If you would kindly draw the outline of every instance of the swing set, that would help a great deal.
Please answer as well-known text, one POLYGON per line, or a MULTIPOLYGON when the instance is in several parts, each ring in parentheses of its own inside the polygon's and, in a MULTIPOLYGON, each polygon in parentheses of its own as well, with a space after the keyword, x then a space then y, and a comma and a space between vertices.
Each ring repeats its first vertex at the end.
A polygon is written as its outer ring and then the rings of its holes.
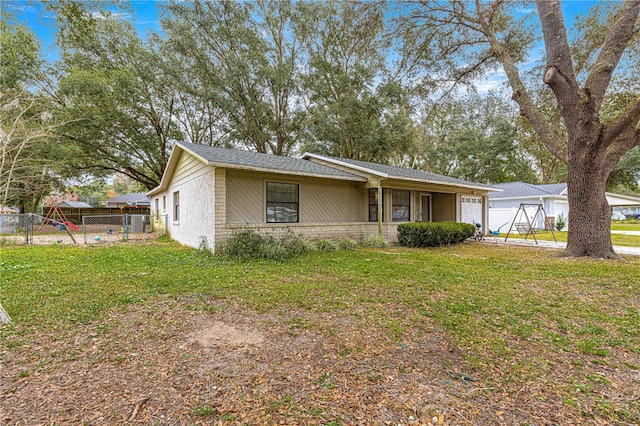
POLYGON ((45 226, 50 225, 55 227, 59 227, 60 231, 65 230, 75 244, 78 244, 70 231, 79 231, 79 227, 77 226, 67 219, 62 210, 59 206, 52 206, 44 217, 42 217, 42 221, 38 229, 38 232, 42 232, 45 226))
MULTIPOLYGON (((538 219, 543 219, 546 226, 548 222, 548 218, 542 204, 531 204, 521 203, 508 231, 505 239, 505 243, 514 229, 521 235, 525 235, 524 239, 526 240, 531 234, 536 244, 538 244, 534 224, 538 223, 538 219), (536 211, 531 220, 530 220, 526 209, 527 207, 531 208, 535 207, 536 211)), ((552 225, 550 228, 554 241, 557 242, 557 240, 552 225)))

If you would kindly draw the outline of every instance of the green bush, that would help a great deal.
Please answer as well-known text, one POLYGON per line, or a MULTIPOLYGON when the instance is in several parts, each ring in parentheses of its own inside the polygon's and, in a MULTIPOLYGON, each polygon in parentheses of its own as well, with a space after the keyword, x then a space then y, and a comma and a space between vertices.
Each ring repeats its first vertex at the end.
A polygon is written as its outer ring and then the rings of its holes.
POLYGON ((317 250, 321 252, 329 252, 338 250, 339 248, 338 244, 334 241, 329 239, 320 239, 314 242, 314 243, 317 250))
POLYGON ((557 231, 561 231, 566 227, 567 223, 567 219, 564 215, 563 212, 561 212, 556 219, 556 222, 555 227, 557 231))
POLYGON ((350 238, 346 237, 338 241, 338 247, 343 250, 350 250, 357 249, 359 246, 358 242, 350 238))
POLYGON ((374 235, 369 235, 363 244, 364 246, 374 248, 385 248, 389 247, 389 242, 385 239, 382 237, 374 235))
POLYGON ((314 250, 313 245, 306 241, 299 235, 290 230, 286 230, 280 238, 275 238, 268 235, 264 235, 252 230, 247 229, 236 231, 227 239, 216 247, 216 252, 222 256, 243 259, 265 259, 282 260, 314 250))
POLYGON ((295 233, 291 230, 287 229, 280 239, 278 243, 280 246, 284 247, 287 257, 303 254, 314 250, 313 245, 309 242, 303 239, 301 235, 295 233))
POLYGON ((459 243, 474 235, 476 229, 475 225, 466 223, 450 222, 412 222, 398 225, 398 229, 397 236, 399 245, 407 247, 436 247, 459 243))

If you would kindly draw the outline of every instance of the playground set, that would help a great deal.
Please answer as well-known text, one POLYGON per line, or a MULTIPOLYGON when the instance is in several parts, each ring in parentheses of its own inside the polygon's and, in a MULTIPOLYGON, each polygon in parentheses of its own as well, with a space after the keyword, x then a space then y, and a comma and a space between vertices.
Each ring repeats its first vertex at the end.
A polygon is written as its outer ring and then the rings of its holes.
MULTIPOLYGON (((152 230, 153 225, 148 214, 136 214, 137 210, 123 208, 119 209, 120 214, 97 215, 85 215, 79 216, 81 223, 75 223, 68 218, 63 209, 58 206, 52 206, 43 217, 36 214, 15 215, 10 222, 15 226, 11 227, 4 226, 3 229, 13 229, 13 234, 20 230, 24 231, 26 238, 26 244, 57 243, 72 242, 76 245, 84 236, 84 244, 123 241, 128 240, 131 234, 149 234, 152 230)), ((136 237, 136 239, 144 239, 147 237, 136 237)))
MULTIPOLYGON (((70 231, 79 231, 80 228, 67 219, 63 212, 59 206, 52 206, 44 217, 40 217, 42 221, 38 229, 38 233, 43 232, 45 227, 51 225, 54 227, 59 227, 59 231, 66 231, 69 236, 76 245, 77 243, 73 235, 70 231)), ((29 242, 29 237, 27 233, 27 242, 29 242)))

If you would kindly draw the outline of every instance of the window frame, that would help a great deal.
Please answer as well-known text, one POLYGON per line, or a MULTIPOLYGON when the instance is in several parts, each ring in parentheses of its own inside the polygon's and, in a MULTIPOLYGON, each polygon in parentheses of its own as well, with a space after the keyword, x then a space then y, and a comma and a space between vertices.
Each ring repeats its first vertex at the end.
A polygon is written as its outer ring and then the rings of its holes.
POLYGON ((265 222, 271 224, 276 224, 281 223, 285 224, 300 223, 300 184, 293 182, 271 181, 265 181, 265 222), (285 209, 295 210, 295 216, 291 217, 295 220, 286 220, 286 216, 282 215, 278 215, 275 210, 281 207, 283 214, 285 209), (277 198, 285 199, 289 195, 293 195, 295 192, 295 201, 287 200, 278 200, 277 198), (290 188, 295 188, 295 191, 284 191, 283 185, 290 188), (273 208, 274 212, 271 216, 269 213, 269 208, 273 208), (280 184, 280 190, 277 189, 280 184))
POLYGON ((382 221, 385 222, 384 215, 384 191, 382 191, 382 203, 378 203, 378 188, 369 188, 368 204, 368 208, 369 222, 378 222, 378 208, 382 208, 382 221), (373 204, 372 201, 372 194, 373 196, 373 204))
POLYGON ((392 190, 392 222, 411 222, 411 190, 392 190), (400 204, 396 199, 396 195, 401 193, 406 193, 407 196, 406 201, 409 204, 400 204), (406 219, 404 214, 402 218, 397 219, 395 213, 397 207, 403 209, 406 213, 406 219))
POLYGON ((174 191, 172 196, 173 202, 173 222, 175 223, 179 223, 180 219, 180 191, 174 191))

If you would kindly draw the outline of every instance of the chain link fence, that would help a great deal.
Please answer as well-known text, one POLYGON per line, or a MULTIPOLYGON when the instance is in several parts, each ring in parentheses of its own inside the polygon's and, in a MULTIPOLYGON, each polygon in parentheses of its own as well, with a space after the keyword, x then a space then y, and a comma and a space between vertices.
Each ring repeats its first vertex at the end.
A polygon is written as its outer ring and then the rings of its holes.
POLYGON ((157 220, 146 214, 96 215, 83 215, 79 224, 66 220, 54 219, 33 214, 2 214, 0 218, 0 245, 19 244, 32 244, 36 245, 49 244, 97 244, 131 240, 142 240, 151 238, 157 234, 154 229, 156 225, 161 226, 160 233, 164 233, 164 225, 166 218, 162 216, 157 220))

